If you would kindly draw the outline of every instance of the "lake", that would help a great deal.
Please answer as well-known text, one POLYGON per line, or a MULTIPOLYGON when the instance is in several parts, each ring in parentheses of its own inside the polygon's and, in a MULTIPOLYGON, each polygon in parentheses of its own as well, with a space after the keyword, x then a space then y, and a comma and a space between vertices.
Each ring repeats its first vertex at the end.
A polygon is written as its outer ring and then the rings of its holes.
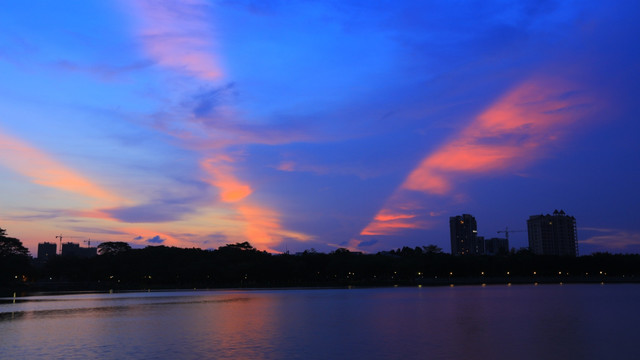
POLYGON ((560 284, 554 285, 515 285, 341 289, 234 290, 75 294, 8 298, 0 299, 0 359, 375 359, 640 359, 637 329, 640 325, 640 284, 560 284))

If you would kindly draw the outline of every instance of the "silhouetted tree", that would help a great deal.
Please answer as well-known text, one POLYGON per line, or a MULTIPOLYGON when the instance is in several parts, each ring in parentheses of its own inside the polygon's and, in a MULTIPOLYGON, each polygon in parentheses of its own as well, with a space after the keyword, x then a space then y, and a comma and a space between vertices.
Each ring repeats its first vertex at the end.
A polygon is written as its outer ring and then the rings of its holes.
POLYGON ((97 250, 99 255, 117 255, 131 250, 131 246, 125 242, 105 242, 98 245, 97 250))
POLYGON ((1 228, 0 229, 0 257, 17 256, 21 256, 28 257, 29 255, 28 249, 23 246, 22 242, 18 239, 6 236, 6 230, 1 228))
POLYGON ((256 250, 250 243, 245 241, 246 242, 231 244, 227 244, 226 246, 220 247, 223 248, 227 248, 240 250, 245 251, 251 251, 256 250))
POLYGON ((442 248, 432 244, 432 245, 423 246, 424 252, 427 254, 441 254, 442 252, 442 248))
POLYGON ((378 285, 445 284, 452 282, 466 283, 528 281, 544 282, 571 281, 603 281, 615 277, 624 281, 640 281, 640 255, 628 255, 601 253, 578 257, 543 256, 522 250, 501 256, 454 256, 443 252, 438 246, 430 245, 417 248, 406 247, 374 254, 365 254, 340 247, 327 254, 311 249, 295 255, 285 254, 274 255, 257 249, 247 242, 224 245, 215 250, 192 249, 162 246, 151 246, 141 249, 131 249, 128 244, 121 242, 107 242, 99 246, 101 256, 86 259, 57 257, 38 268, 31 267, 26 250, 17 239, 9 238, 4 229, 0 229, 0 277, 0 290, 54 286, 54 290, 75 289, 205 288, 220 287, 246 287, 378 285))
POLYGON ((32 269, 30 265, 30 261, 28 249, 24 247, 21 241, 15 238, 8 237, 5 229, 0 229, 0 289, 2 284, 12 284, 16 286, 17 283, 25 282, 30 275, 32 269))
POLYGON ((346 248, 342 248, 342 247, 337 249, 332 252, 329 253, 335 255, 342 254, 348 254, 352 253, 346 248))

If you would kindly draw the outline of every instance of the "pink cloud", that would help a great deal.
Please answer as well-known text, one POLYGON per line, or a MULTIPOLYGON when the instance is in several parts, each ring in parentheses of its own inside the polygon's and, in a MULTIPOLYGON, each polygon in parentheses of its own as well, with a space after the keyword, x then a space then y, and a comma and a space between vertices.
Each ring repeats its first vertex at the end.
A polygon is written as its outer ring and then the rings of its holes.
POLYGON ((415 218, 415 215, 403 214, 384 214, 378 213, 380 214, 376 215, 375 220, 380 221, 393 221, 405 219, 410 219, 415 218))
POLYGON ((417 168, 413 170, 402 185, 403 189, 418 191, 434 194, 445 194, 452 190, 456 178, 463 174, 479 174, 504 171, 522 167, 547 154, 547 148, 564 135, 571 125, 585 115, 585 107, 580 106, 592 101, 585 96, 563 96, 573 89, 570 85, 548 80, 533 80, 522 84, 498 100, 457 135, 454 139, 423 159, 417 168))
POLYGON ((245 235, 249 242, 253 244, 257 249, 273 252, 278 252, 272 247, 280 243, 285 239, 293 239, 299 241, 306 241, 311 239, 311 237, 302 233, 284 229, 281 224, 280 219, 280 214, 274 210, 259 206, 248 204, 236 207, 238 211, 246 221, 245 226, 245 235))
POLYGON ((223 202, 230 203, 237 202, 244 199, 252 193, 252 189, 249 185, 238 180, 233 174, 233 169, 231 164, 233 160, 230 156, 222 155, 215 156, 212 156, 202 161, 200 166, 211 176, 207 180, 210 184, 218 188, 220 193, 220 198, 223 202))
POLYGON ((281 214, 275 210, 248 202, 247 198, 252 192, 251 186, 237 179, 233 174, 233 168, 234 158, 226 155, 213 155, 201 162, 201 166, 210 176, 209 183, 219 189, 221 201, 231 206, 239 215, 234 220, 240 223, 243 233, 240 235, 258 249, 273 252, 277 252, 273 247, 287 238, 302 241, 310 240, 309 236, 301 233, 284 229, 280 222, 281 214))
POLYGON ((493 175, 520 169, 549 153, 577 121, 583 118, 593 99, 576 91, 576 87, 560 81, 545 79, 534 79, 521 84, 503 96, 478 116, 448 142, 424 158, 410 174, 369 224, 362 230, 361 235, 393 234, 400 229, 411 228, 422 228, 430 223, 423 220, 423 216, 413 216, 423 208, 406 199, 412 199, 411 191, 434 195, 460 196, 456 193, 452 194, 458 182, 463 181, 471 176, 493 175), (395 214, 390 219, 389 214, 395 214))
POLYGON ((128 1, 124 3, 135 16, 137 31, 141 39, 145 50, 159 65, 192 75, 204 80, 214 80, 220 78, 223 73, 219 62, 214 53, 213 34, 211 30, 212 20, 207 16, 208 6, 206 2, 197 0, 171 1, 159 1, 142 0, 138 1, 128 1))
POLYGON ((296 165, 294 162, 290 161, 287 161, 280 163, 277 167, 278 170, 283 171, 292 172, 296 171, 296 165))
POLYGON ((403 230, 412 229, 422 229, 427 227, 433 222, 420 215, 424 207, 418 203, 408 198, 401 199, 402 193, 398 193, 392 201, 388 201, 388 204, 376 214, 373 220, 361 231, 360 235, 391 235, 403 230))
MULTIPOLYGON (((236 239, 246 239, 259 249, 270 251, 286 237, 302 241, 309 239, 307 235, 284 229, 281 223, 281 214, 275 210, 248 201, 254 189, 246 182, 238 178, 236 159, 227 149, 232 145, 252 143, 276 144, 294 141, 302 136, 291 130, 267 125, 252 125, 241 120, 242 115, 235 108, 218 103, 213 111, 215 119, 211 120, 209 111, 199 114, 190 111, 196 104, 191 104, 188 112, 181 106, 174 113, 158 115, 153 127, 180 140, 185 147, 201 153, 200 167, 206 175, 205 181, 218 190, 220 202, 214 205, 236 213, 231 226, 219 231, 236 239)), ((189 76, 196 80, 209 81, 222 79, 224 74, 216 50, 212 28, 213 21, 209 15, 211 9, 207 2, 196 0, 174 1, 168 0, 159 2, 146 0, 135 2, 125 2, 126 6, 132 11, 136 21, 136 30, 141 40, 144 51, 159 65, 189 76)), ((194 102, 209 100, 195 97, 194 102)), ((294 165, 290 164, 289 170, 284 166, 283 170, 291 171, 294 165)))
POLYGON ((583 231, 592 231, 598 233, 598 234, 579 241, 579 244, 586 244, 598 246, 604 248, 610 248, 620 250, 626 249, 627 247, 640 245, 640 233, 617 229, 587 228, 582 228, 583 231))
POLYGON ((94 182, 75 171, 69 168, 42 151, 18 139, 9 136, 0 132, 0 164, 1 164, 27 178, 33 183, 44 186, 77 194, 110 203, 118 203, 127 202, 126 200, 111 192, 103 188, 94 182))

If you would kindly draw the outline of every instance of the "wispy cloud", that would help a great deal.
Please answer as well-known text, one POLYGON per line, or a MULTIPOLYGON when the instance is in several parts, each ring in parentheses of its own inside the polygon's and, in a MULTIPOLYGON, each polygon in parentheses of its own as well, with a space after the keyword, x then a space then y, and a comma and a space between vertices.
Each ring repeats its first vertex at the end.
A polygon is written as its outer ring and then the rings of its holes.
POLYGON ((69 72, 82 73, 92 75, 104 80, 113 80, 119 76, 147 68, 154 64, 150 61, 140 61, 125 65, 100 64, 86 65, 66 60, 61 60, 53 64, 54 68, 69 72))
POLYGON ((123 235, 127 234, 125 232, 109 229, 95 227, 91 227, 73 226, 75 227, 70 227, 71 230, 83 233, 97 234, 114 235, 123 235))
POLYGON ((597 228, 581 228, 580 231, 596 233, 583 240, 579 240, 579 245, 586 244, 604 249, 613 249, 622 251, 631 247, 640 246, 640 233, 621 229, 597 228))
POLYGON ((547 155, 550 147, 569 130, 569 126, 580 119, 588 108, 590 100, 584 94, 574 92, 575 88, 555 80, 531 80, 520 85, 504 96, 471 123, 452 140, 425 158, 403 183, 402 189, 418 191, 434 194, 445 194, 449 192, 461 174, 469 175, 499 172, 521 168, 534 160, 547 155))
MULTIPOLYGON (((218 190, 218 201, 204 205, 210 207, 222 207, 235 216, 228 228, 222 230, 226 239, 247 239, 259 249, 273 250, 273 246, 288 238, 304 241, 308 236, 297 232, 284 229, 278 211, 256 204, 256 199, 249 199, 254 191, 248 181, 238 177, 238 156, 228 148, 254 143, 277 143, 292 141, 292 131, 268 125, 257 125, 244 121, 229 101, 235 93, 235 84, 225 79, 212 30, 214 22, 211 16, 212 10, 208 3, 196 0, 182 1, 167 0, 162 2, 140 1, 128 6, 136 19, 137 26, 136 30, 145 51, 160 67, 183 76, 183 83, 198 89, 189 96, 182 96, 188 100, 172 99, 173 106, 153 116, 153 128, 180 140, 180 145, 199 154, 199 164, 205 177, 201 180, 218 190)), ((140 206, 127 209, 123 208, 109 213, 120 218, 140 217, 140 206)), ((164 214, 171 217, 180 214, 150 208, 153 219, 164 214)), ((169 242, 181 239, 168 237, 169 242)), ((146 220, 145 216, 137 220, 146 220)))
POLYGON ((175 1, 171 0, 157 1, 141 0, 123 2, 136 15, 137 31, 145 51, 157 64, 205 80, 214 80, 220 78, 223 73, 218 59, 216 58, 211 27, 211 20, 207 14, 210 9, 207 2, 196 0, 175 1))
POLYGON ((146 240, 147 243, 156 244, 160 244, 164 243, 165 240, 158 235, 155 236, 151 238, 147 239, 146 240))
POLYGON ((361 231, 361 235, 390 235, 402 230, 411 229, 418 229, 427 227, 427 222, 418 215, 422 207, 414 203, 413 206, 400 209, 384 208, 378 212, 371 223, 366 228, 361 231))
POLYGON ((283 227, 280 220, 280 214, 273 210, 259 206, 248 204, 246 205, 238 206, 237 210, 246 221, 244 230, 246 238, 258 248, 266 249, 270 251, 274 251, 273 246, 279 244, 286 239, 291 239, 299 241, 305 241, 313 239, 310 236, 299 232, 288 230, 283 227))
POLYGON ((122 222, 139 223, 169 222, 181 219, 186 215, 193 212, 195 210, 190 206, 178 204, 173 204, 165 202, 159 202, 157 203, 145 204, 126 207, 104 209, 101 211, 112 218, 122 222))
POLYGON ((98 200, 106 204, 126 203, 127 201, 114 193, 105 189, 93 181, 68 167, 56 160, 51 156, 23 141, 5 134, 0 129, 0 164, 20 174, 36 184, 81 195, 89 198, 98 200))
POLYGON ((240 181, 233 175, 233 171, 232 164, 234 161, 232 157, 227 155, 214 155, 200 162, 202 167, 211 178, 204 180, 207 181, 212 185, 218 188, 220 192, 220 200, 227 203, 237 202, 249 196, 252 192, 251 187, 247 184, 240 181))
POLYGON ((188 107, 193 109, 192 112, 193 116, 198 119, 208 119, 213 116, 217 115, 215 109, 222 105, 227 104, 231 97, 232 97, 235 90, 235 83, 229 83, 222 86, 204 89, 191 97, 185 104, 188 107))
POLYGON ((593 105, 590 97, 574 85, 555 79, 536 78, 522 83, 502 97, 478 116, 449 141, 424 158, 410 174, 369 224, 361 231, 361 235, 373 235, 392 234, 401 229, 414 228, 424 228, 429 224, 424 215, 424 205, 416 205, 414 192, 442 196, 457 196, 461 193, 456 191, 456 185, 475 176, 494 176, 523 168, 535 160, 548 156, 552 149, 562 148, 558 143, 593 105))

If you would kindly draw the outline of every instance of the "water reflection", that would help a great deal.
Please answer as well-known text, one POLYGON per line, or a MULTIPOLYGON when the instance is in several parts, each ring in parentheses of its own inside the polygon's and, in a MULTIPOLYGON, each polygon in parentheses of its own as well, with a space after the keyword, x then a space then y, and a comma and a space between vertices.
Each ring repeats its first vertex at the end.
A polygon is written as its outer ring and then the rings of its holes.
POLYGON ((474 286, 334 290, 236 291, 148 293, 132 294, 92 294, 20 298, 0 303, 0 344, 5 358, 128 358, 132 359, 165 358, 197 359, 208 358, 297 359, 391 358, 414 359, 432 358, 449 359, 521 359, 612 358, 633 358, 635 351, 631 330, 640 320, 636 307, 640 297, 640 285, 559 285, 518 286, 474 286))

